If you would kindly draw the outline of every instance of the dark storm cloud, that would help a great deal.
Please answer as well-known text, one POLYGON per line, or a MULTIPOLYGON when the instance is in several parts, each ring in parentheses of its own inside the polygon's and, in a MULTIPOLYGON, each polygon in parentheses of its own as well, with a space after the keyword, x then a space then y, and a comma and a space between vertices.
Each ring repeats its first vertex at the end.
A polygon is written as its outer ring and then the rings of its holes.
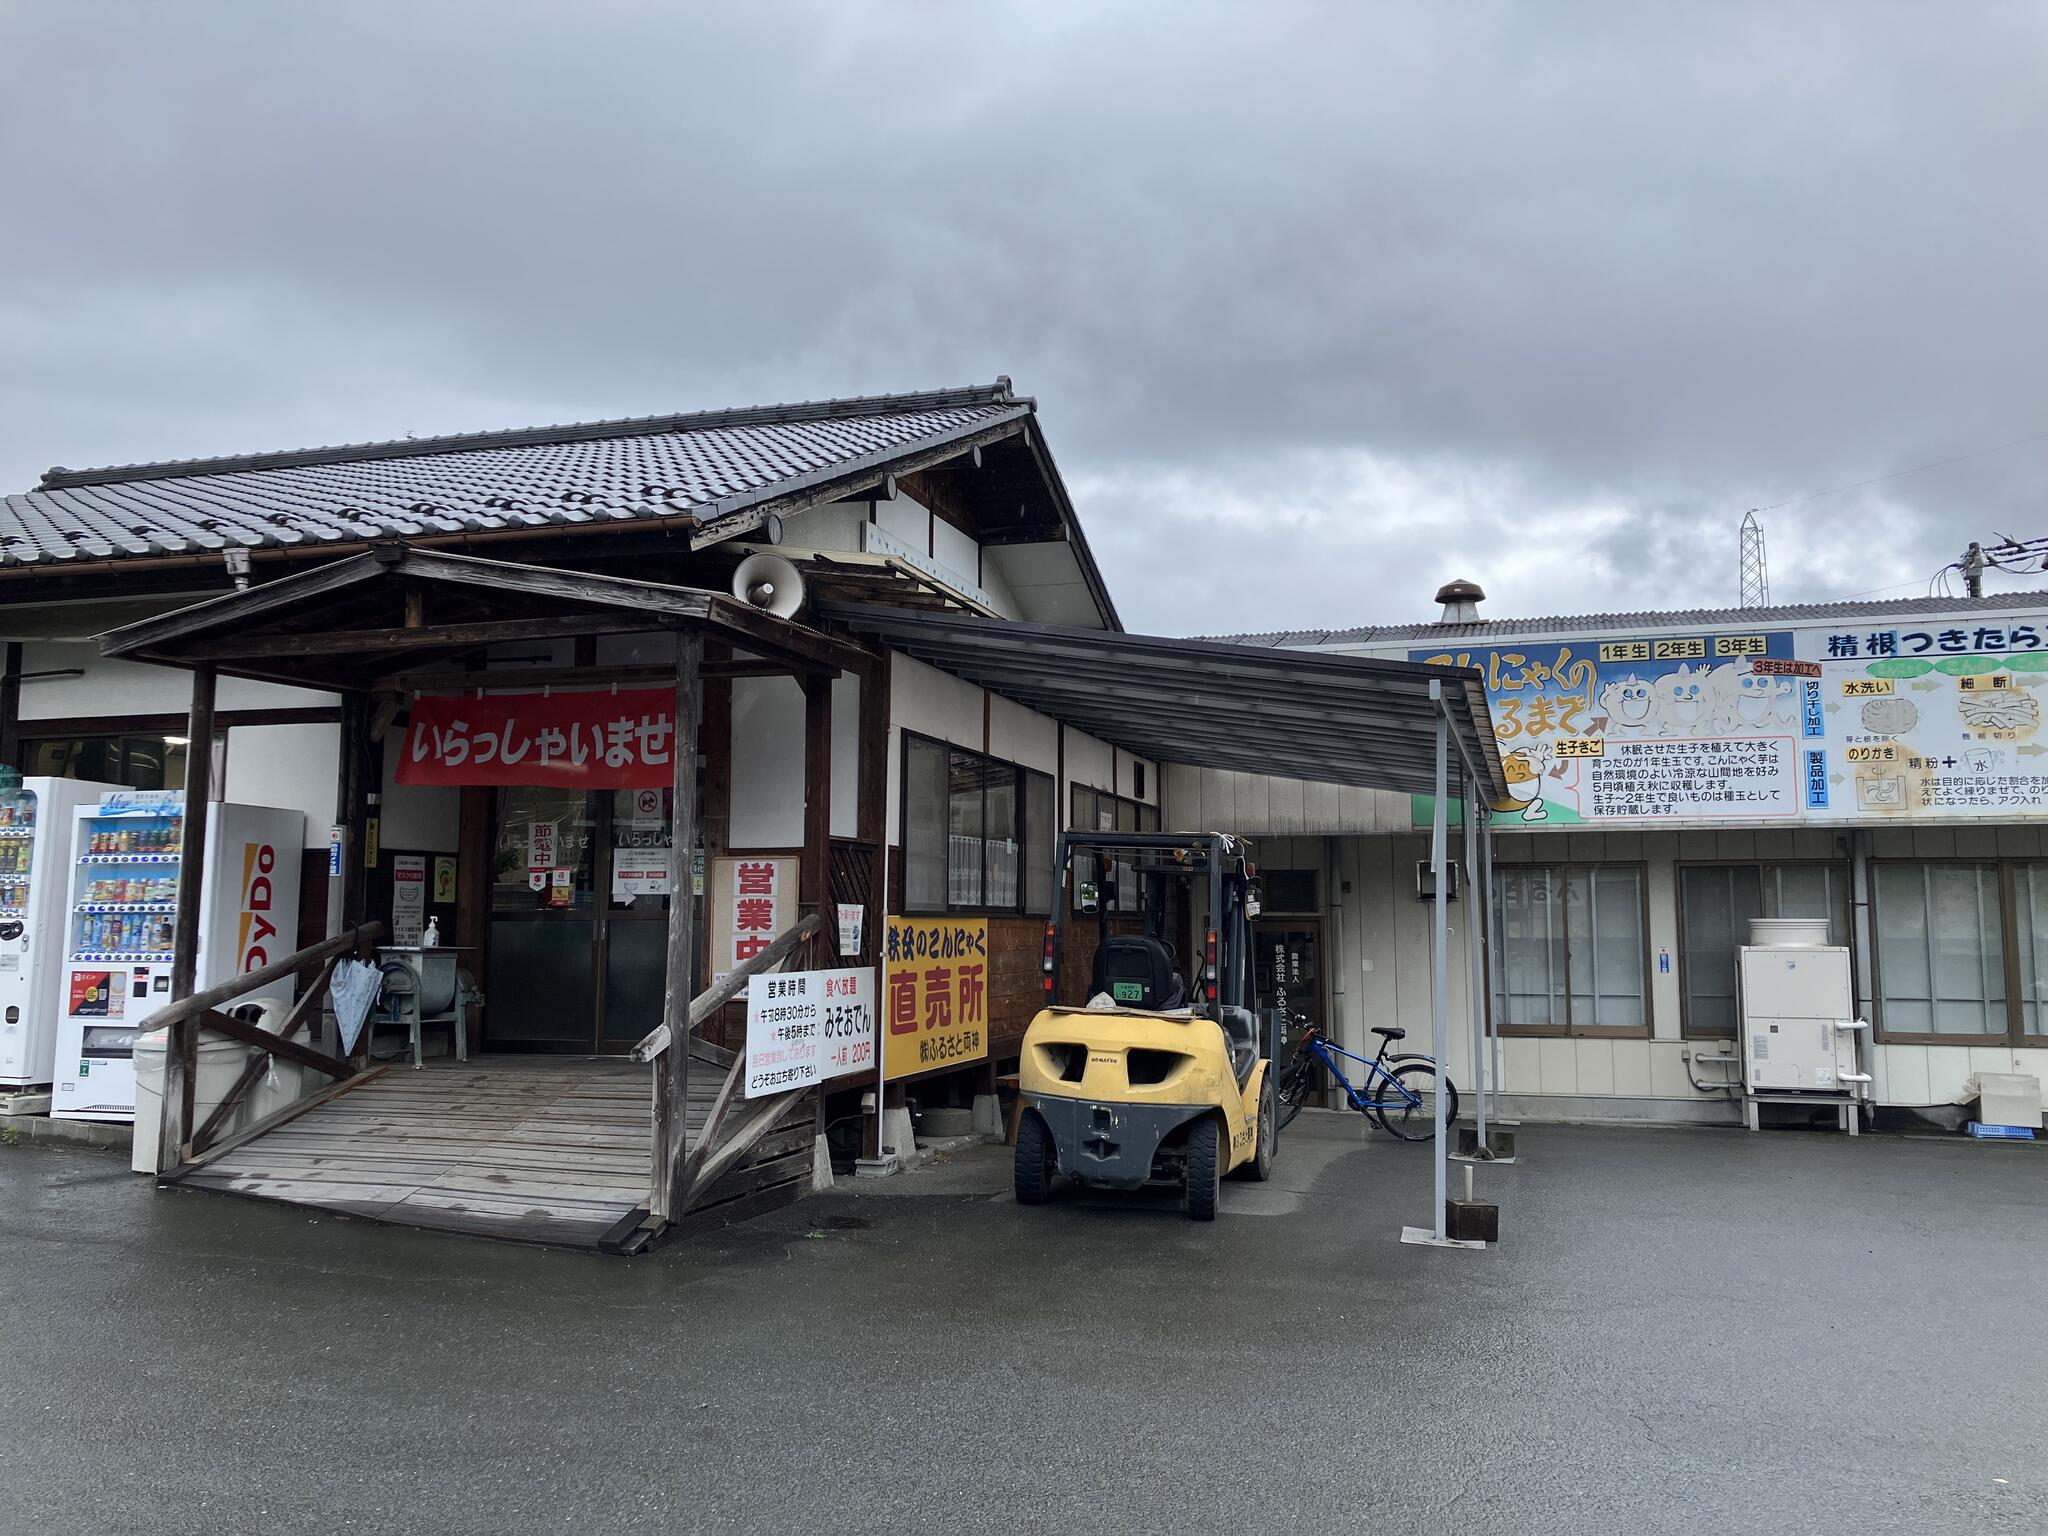
MULTIPOLYGON (((44 467, 932 385, 1010 375, 1034 395, 1130 623, 1157 629, 1259 628, 1419 617, 1445 575, 1477 576, 1501 613, 1731 601, 1742 510, 2048 428, 2040 156, 2048 141, 2044 12, 2034 6, 901 6, 383 6, 8 7, 0 16, 10 89, 0 100, 0 481, 25 486, 44 467)), ((1767 514, 1776 596, 1916 589, 1971 536, 2048 533, 2048 445, 2033 445, 1767 514)))

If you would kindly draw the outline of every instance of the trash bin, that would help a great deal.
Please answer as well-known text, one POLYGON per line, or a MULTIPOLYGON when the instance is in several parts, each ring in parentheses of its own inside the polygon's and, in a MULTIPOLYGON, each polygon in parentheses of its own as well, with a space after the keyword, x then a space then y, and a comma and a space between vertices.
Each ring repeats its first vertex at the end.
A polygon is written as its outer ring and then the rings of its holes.
MULTIPOLYGON (((131 1165, 136 1172, 156 1173, 168 1028, 159 1027, 138 1035, 134 1047, 136 1109, 131 1165)), ((195 1129, 206 1121, 238 1080, 253 1052, 251 1047, 202 1028, 199 1035, 197 1068, 194 1086, 195 1129)), ((272 1058, 269 1070, 256 1082, 222 1134, 227 1134, 296 1099, 301 1091, 301 1067, 272 1058)), ((289 1013, 290 1002, 273 998, 257 998, 238 1003, 227 1012, 275 1032, 289 1013)))

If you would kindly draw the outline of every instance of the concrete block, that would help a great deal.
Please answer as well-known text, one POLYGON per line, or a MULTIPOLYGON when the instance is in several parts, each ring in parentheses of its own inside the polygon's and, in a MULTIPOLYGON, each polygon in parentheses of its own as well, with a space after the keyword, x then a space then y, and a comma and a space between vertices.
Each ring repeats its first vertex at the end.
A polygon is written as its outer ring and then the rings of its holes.
POLYGON ((979 1094, 974 1098, 971 1112, 973 1132, 986 1138, 999 1142, 1007 1140, 1007 1136, 1000 1096, 993 1094, 979 1094))
POLYGON ((1445 1202, 1445 1225, 1447 1237, 1462 1242, 1498 1243, 1499 1238, 1499 1215, 1497 1205, 1488 1201, 1450 1197, 1445 1202))
POLYGON ((882 1133, 882 1147, 885 1155, 909 1156, 915 1149, 915 1131, 907 1106, 896 1106, 885 1109, 882 1133))
POLYGON ((963 1108, 941 1107, 928 1109, 923 1112, 918 1128, 919 1133, 927 1140, 972 1135, 978 1130, 973 1110, 963 1108))
POLYGON ((874 1178, 890 1176, 900 1171, 901 1163, 899 1158, 891 1151, 878 1159, 865 1157, 855 1160, 855 1178, 874 1178))
POLYGON ((811 1185, 814 1193, 834 1188, 835 1180, 827 1137, 818 1134, 814 1139, 811 1185))

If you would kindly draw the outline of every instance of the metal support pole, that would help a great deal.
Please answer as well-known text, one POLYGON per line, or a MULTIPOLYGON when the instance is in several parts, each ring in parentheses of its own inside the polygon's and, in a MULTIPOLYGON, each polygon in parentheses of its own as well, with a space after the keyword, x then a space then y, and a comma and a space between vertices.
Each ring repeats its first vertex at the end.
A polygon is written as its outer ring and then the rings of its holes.
MULTIPOLYGON (((1431 856, 1434 885, 1433 915, 1434 945, 1432 988, 1433 1052, 1440 1075, 1447 1073, 1447 941, 1448 937, 1447 906, 1448 860, 1447 856, 1448 720, 1441 707, 1440 684, 1432 682, 1431 691, 1438 699, 1431 856)), ((1434 1139, 1433 1230, 1439 1243, 1447 1237, 1448 1161, 1446 1098, 1440 1087, 1433 1096, 1434 1139)))
POLYGON ((1468 953, 1468 1015, 1474 1060, 1473 1097, 1475 1108, 1475 1149, 1482 1157, 1490 1147, 1486 1104, 1485 1021, 1487 1013, 1484 997, 1485 894, 1481 884, 1478 824, 1482 806, 1469 765, 1461 774, 1464 793, 1462 808, 1464 827, 1465 930, 1468 953))
POLYGON ((1483 997, 1486 1005, 1488 1061, 1487 1079, 1492 1091, 1491 1121, 1497 1126, 1501 1118, 1499 1102, 1501 1071, 1500 1021, 1494 1005, 1494 982, 1497 960, 1495 949, 1496 924, 1495 889, 1492 879, 1494 835, 1490 808, 1481 838, 1482 886, 1484 897, 1483 997))

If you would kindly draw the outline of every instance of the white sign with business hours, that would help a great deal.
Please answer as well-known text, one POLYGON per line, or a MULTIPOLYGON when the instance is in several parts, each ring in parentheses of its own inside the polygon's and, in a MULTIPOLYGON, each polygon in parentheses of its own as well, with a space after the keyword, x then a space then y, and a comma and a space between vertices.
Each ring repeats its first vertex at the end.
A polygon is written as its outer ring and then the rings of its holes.
POLYGON ((791 1091, 873 1069, 876 1049, 875 971, 870 968, 769 974, 748 979, 745 1097, 752 1098, 791 1091))

